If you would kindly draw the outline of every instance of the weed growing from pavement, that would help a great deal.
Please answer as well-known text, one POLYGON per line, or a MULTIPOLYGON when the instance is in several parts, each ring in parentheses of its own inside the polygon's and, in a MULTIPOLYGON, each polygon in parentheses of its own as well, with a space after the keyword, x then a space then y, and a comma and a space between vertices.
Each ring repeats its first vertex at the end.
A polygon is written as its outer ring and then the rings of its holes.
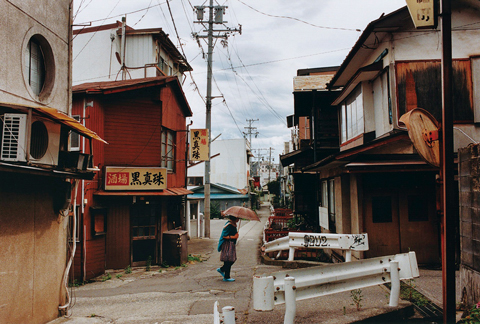
POLYGON ((131 266, 129 264, 125 269, 125 274, 131 274, 132 272, 131 266))
POLYGON ((112 277, 110 273, 107 273, 107 274, 101 277, 101 281, 103 282, 111 279, 112 277))
POLYGON ((69 287, 77 287, 82 286, 86 283, 83 282, 79 282, 77 279, 74 279, 73 283, 69 283, 69 287))
POLYGON ((363 298, 362 291, 361 289, 355 289, 357 290, 352 290, 350 296, 351 294, 352 301, 353 301, 351 305, 357 306, 356 307, 358 312, 362 306, 361 303, 361 302, 363 298))
POLYGON ((201 258, 198 256, 193 255, 189 254, 188 257, 188 261, 191 262, 202 262, 201 258))
POLYGON ((122 274, 117 274, 116 277, 118 279, 119 279, 124 275, 122 274))

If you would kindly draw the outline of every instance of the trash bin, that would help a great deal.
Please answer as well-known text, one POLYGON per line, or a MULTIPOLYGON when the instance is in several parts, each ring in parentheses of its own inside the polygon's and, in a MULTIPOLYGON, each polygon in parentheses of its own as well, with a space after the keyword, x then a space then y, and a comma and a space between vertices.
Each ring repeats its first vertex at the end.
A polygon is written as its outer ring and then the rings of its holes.
POLYGON ((188 260, 188 242, 187 231, 183 230, 171 230, 163 233, 163 259, 168 265, 179 266, 186 263, 188 260))

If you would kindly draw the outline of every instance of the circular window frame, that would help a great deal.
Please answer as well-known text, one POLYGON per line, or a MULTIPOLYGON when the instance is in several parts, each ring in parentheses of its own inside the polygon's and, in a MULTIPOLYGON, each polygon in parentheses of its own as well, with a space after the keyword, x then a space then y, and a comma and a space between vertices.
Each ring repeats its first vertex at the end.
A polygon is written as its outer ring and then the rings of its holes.
POLYGON ((24 41, 22 46, 21 61, 23 80, 27 90, 32 99, 42 103, 47 104, 51 101, 52 97, 51 95, 54 87, 56 70, 54 55, 52 48, 47 40, 44 36, 32 29, 30 29, 25 36, 24 41), (27 77, 27 66, 25 60, 25 52, 27 48, 32 40, 36 42, 40 47, 42 51, 44 63, 45 74, 43 86, 39 94, 35 94, 31 86, 27 77))

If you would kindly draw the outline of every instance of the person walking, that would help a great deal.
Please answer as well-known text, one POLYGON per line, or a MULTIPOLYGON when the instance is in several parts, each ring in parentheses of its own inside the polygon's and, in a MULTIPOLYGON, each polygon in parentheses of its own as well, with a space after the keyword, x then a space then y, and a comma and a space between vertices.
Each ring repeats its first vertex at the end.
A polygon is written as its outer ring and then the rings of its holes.
POLYGON ((224 277, 222 281, 231 282, 236 280, 230 277, 231 268, 237 258, 236 255, 236 242, 239 236, 238 232, 237 227, 238 218, 231 216, 227 216, 229 220, 227 222, 223 228, 219 241, 217 249, 220 253, 220 261, 224 262, 223 266, 216 270, 224 277))

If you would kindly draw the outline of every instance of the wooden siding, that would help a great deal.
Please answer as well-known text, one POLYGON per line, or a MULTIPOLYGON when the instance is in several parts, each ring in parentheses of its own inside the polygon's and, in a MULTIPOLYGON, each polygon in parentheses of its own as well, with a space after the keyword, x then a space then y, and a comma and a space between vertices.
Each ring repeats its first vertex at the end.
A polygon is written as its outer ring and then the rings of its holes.
POLYGON ((176 144, 174 173, 169 173, 167 176, 167 182, 169 187, 185 187, 185 180, 186 164, 185 160, 186 144, 186 118, 180 107, 180 104, 176 96, 170 87, 167 87, 162 90, 160 98, 161 98, 163 105, 163 115, 162 126, 172 130, 176 132, 176 144))
POLYGON ((107 226, 106 249, 106 269, 121 269, 127 267, 130 263, 130 204, 124 200, 116 199, 114 200, 116 201, 108 203, 107 226))
POLYGON ((85 264, 86 271, 86 275, 85 273, 86 280, 99 276, 105 272, 105 247, 106 241, 105 236, 102 236, 91 240, 87 240, 86 245, 86 266, 85 264))
POLYGON ((160 102, 154 102, 149 97, 145 98, 139 96, 146 91, 133 91, 126 94, 105 96, 103 103, 105 111, 105 115, 109 117, 105 119, 105 140, 110 144, 105 147, 105 165, 138 166, 159 166, 161 162, 160 148, 161 146, 161 129, 162 111, 160 102))
MULTIPOLYGON (((429 111, 441 123, 442 100, 441 91, 441 65, 440 61, 416 61, 414 62, 396 62, 398 111, 399 117, 415 107, 419 107, 429 111)), ((473 122, 473 95, 471 65, 470 60, 453 60, 453 83, 454 120, 457 122, 473 122)))

